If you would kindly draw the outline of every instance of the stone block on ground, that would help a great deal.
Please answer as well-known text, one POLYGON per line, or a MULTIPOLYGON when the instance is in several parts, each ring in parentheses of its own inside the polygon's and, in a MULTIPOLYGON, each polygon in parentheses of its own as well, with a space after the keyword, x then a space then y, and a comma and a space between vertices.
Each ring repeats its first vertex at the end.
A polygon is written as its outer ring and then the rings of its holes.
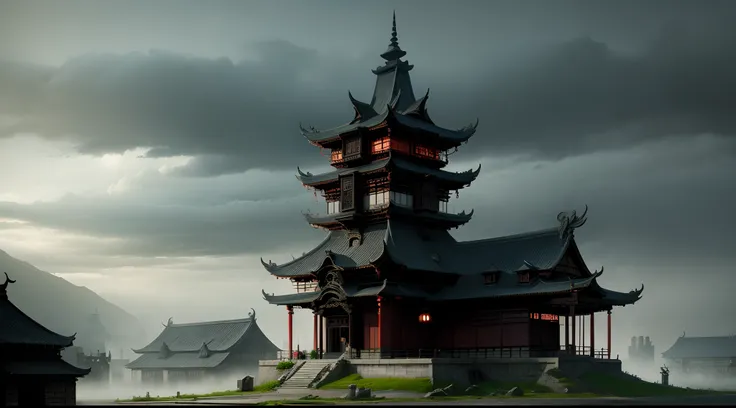
POLYGON ((252 391, 254 390, 254 378, 251 376, 246 376, 243 378, 238 380, 237 383, 237 388, 238 390, 243 392, 252 391))
POLYGON ((521 388, 517 387, 513 387, 505 394, 508 396, 523 396, 524 394, 523 390, 521 388))

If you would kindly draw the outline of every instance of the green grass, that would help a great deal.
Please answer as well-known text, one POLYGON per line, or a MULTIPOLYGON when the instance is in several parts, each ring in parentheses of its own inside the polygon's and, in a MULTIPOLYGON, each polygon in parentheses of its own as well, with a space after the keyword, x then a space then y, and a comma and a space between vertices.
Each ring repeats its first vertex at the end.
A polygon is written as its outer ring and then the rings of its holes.
POLYGON ((251 394, 269 392, 277 388, 280 384, 279 380, 275 380, 256 386, 253 391, 244 392, 236 390, 218 391, 202 394, 181 394, 178 396, 135 396, 130 399, 116 399, 116 402, 137 402, 160 401, 194 400, 205 398, 246 395, 251 394))
POLYGON ((647 382, 633 376, 627 374, 615 375, 600 373, 588 373, 581 376, 577 383, 588 391, 594 392, 601 395, 607 395, 621 397, 642 397, 665 396, 689 396, 715 394, 720 392, 709 390, 683 388, 647 382))
POLYGON ((356 374, 351 374, 339 380, 321 386, 320 389, 334 389, 347 390, 349 385, 354 384, 359 388, 362 387, 369 388, 374 391, 385 391, 389 390, 404 391, 411 391, 421 393, 425 393, 434 389, 430 379, 428 378, 364 378, 356 374))

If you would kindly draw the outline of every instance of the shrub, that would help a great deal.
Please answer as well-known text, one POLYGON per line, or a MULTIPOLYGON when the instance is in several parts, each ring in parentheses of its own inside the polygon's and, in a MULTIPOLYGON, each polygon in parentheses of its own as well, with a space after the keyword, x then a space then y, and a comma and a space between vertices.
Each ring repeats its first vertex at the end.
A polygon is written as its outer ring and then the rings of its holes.
POLYGON ((295 364, 293 361, 289 360, 285 360, 279 362, 276 367, 277 370, 284 370, 291 369, 295 364))
POLYGON ((310 359, 318 359, 318 352, 316 350, 312 350, 310 353, 310 359))

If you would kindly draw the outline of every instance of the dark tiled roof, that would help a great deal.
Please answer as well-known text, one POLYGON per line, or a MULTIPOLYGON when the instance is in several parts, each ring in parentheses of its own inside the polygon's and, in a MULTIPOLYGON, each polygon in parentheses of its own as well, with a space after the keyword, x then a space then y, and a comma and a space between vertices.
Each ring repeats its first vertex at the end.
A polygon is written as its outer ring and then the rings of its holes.
POLYGON ((560 261, 572 239, 572 234, 561 235, 558 228, 511 236, 474 241, 457 242, 446 230, 427 228, 395 219, 391 219, 385 223, 372 225, 365 231, 362 245, 349 247, 349 230, 331 231, 321 244, 303 256, 282 265, 264 263, 265 268, 274 275, 286 277, 307 275, 317 271, 328 258, 339 266, 347 268, 366 266, 379 259, 385 252, 393 261, 410 269, 466 275, 474 275, 490 271, 514 272, 531 268, 542 269, 551 269, 560 261))
POLYGON ((226 360, 229 354, 228 352, 211 353, 208 357, 200 357, 199 352, 187 352, 185 353, 176 353, 164 358, 156 353, 145 353, 130 363, 125 366, 129 369, 165 369, 188 368, 212 368, 216 367, 226 360))
POLYGON ((386 224, 377 224, 368 227, 363 234, 362 244, 356 247, 349 247, 349 231, 343 230, 331 231, 323 241, 318 246, 297 259, 281 265, 262 262, 265 268, 274 275, 285 277, 307 275, 319 269, 325 261, 329 260, 342 267, 349 268, 355 268, 369 265, 380 257, 383 251, 384 239, 386 231, 386 224))
POLYGON ((371 128, 393 118, 400 124, 404 126, 425 131, 433 134, 453 145, 459 145, 472 137, 476 133, 478 122, 471 124, 460 129, 454 130, 443 128, 415 117, 403 114, 385 107, 377 115, 361 121, 346 124, 333 128, 324 130, 308 129, 302 127, 302 133, 310 142, 317 143, 331 141, 337 139, 339 135, 355 131, 359 129, 371 128))
POLYGON ((235 345, 245 334, 251 325, 255 324, 250 317, 245 319, 179 324, 169 323, 158 337, 142 349, 133 350, 137 353, 159 353, 164 343, 172 353, 184 352, 198 352, 204 343, 212 352, 227 351, 235 345))
POLYGON ((483 275, 472 275, 462 276, 454 286, 445 288, 430 297, 431 300, 453 300, 506 297, 511 296, 555 294, 566 293, 588 287, 599 275, 595 274, 586 278, 570 280, 546 281, 542 279, 537 279, 530 283, 519 283, 516 275, 501 274, 497 283, 490 285, 485 285, 483 275))
POLYGON ((42 376, 46 375, 53 376, 68 376, 81 377, 87 375, 91 370, 88 368, 85 369, 76 367, 60 359, 59 360, 39 361, 26 361, 8 362, 0 365, 0 370, 10 375, 27 375, 42 376))
MULTIPOLYGON (((469 213, 463 212, 455 214, 436 211, 428 211, 416 210, 391 203, 376 210, 381 211, 386 210, 389 217, 394 216, 400 216, 405 219, 413 219, 416 221, 424 223, 432 223, 444 228, 456 228, 465 224, 470 221, 474 213, 473 209, 469 213)), ((304 215, 307 222, 314 226, 327 227, 336 225, 341 221, 351 218, 353 215, 349 213, 338 213, 323 215, 324 214, 315 215, 308 213, 304 215)))
POLYGON ((426 167, 397 156, 393 156, 387 159, 377 160, 365 165, 353 168, 341 169, 325 173, 314 175, 310 173, 303 173, 299 168, 297 177, 303 184, 313 186, 328 182, 333 182, 338 180, 340 175, 347 174, 354 172, 363 173, 367 173, 394 166, 395 168, 416 174, 427 175, 443 181, 460 185, 461 187, 469 184, 475 180, 479 174, 480 170, 480 166, 475 170, 470 170, 463 172, 452 172, 426 167))
MULTIPOLYGON (((323 291, 319 290, 313 291, 281 295, 268 294, 264 291, 261 292, 265 300, 271 304, 280 305, 288 305, 307 304, 316 300, 322 295, 323 291)), ((377 285, 366 287, 356 287, 346 286, 344 289, 348 297, 356 297, 375 296, 383 292, 387 286, 387 282, 385 282, 381 285, 377 285)))
POLYGON ((450 144, 456 146, 466 141, 474 134, 477 127, 477 123, 458 130, 450 130, 437 126, 429 119, 425 108, 428 94, 418 100, 415 97, 409 73, 413 67, 406 61, 399 60, 406 53, 399 49, 398 44, 389 46, 389 50, 381 56, 388 59, 384 65, 372 71, 377 76, 374 90, 370 105, 357 100, 350 94, 350 100, 356 112, 356 117, 349 123, 327 130, 306 129, 302 128, 302 134, 313 143, 325 142, 335 140, 339 135, 362 128, 369 128, 380 124, 391 117, 395 118, 398 123, 416 129, 420 129, 435 134, 450 144))
POLYGON ((45 345, 57 347, 67 347, 73 344, 74 336, 64 336, 56 333, 46 328, 21 311, 8 299, 6 291, 9 283, 14 283, 6 276, 6 283, 0 285, 0 344, 18 344, 45 345))
POLYGON ((674 345, 662 354, 663 357, 669 359, 692 358, 725 358, 736 359, 736 336, 702 337, 683 337, 678 338, 674 345))

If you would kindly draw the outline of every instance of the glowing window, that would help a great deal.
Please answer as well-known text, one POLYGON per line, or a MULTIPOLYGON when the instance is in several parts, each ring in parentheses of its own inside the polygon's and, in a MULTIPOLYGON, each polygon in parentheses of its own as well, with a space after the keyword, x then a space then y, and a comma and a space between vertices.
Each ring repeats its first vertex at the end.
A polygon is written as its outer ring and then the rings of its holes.
POLYGON ((372 141, 371 150, 372 154, 376 154, 388 151, 391 145, 390 137, 386 136, 372 141))
POLYGON ((438 149, 428 147, 419 145, 416 145, 414 151, 415 154, 419 156, 439 160, 440 156, 439 151, 438 149))
POLYGON ((340 149, 336 149, 331 151, 331 161, 333 162, 337 162, 341 161, 343 157, 342 150, 340 149))

